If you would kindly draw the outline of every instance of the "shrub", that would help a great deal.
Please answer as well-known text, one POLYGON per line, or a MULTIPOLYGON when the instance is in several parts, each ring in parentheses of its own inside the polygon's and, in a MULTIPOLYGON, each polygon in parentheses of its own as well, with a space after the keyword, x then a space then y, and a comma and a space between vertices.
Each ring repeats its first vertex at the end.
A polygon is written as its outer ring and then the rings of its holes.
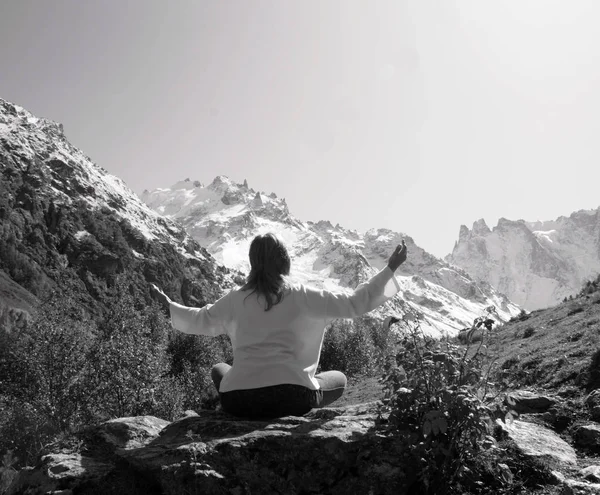
POLYGON ((16 478, 17 474, 17 470, 13 466, 18 460, 13 456, 13 452, 9 450, 3 455, 2 459, 2 463, 0 466, 0 494, 5 493, 12 482, 16 478))
MULTIPOLYGON (((73 292, 64 285, 62 291, 49 294, 39 309, 36 319, 21 329, 10 334, 0 331, 0 456, 10 451, 16 467, 34 462, 47 446, 58 439, 68 439, 88 424, 115 417, 151 414, 169 420, 176 419, 185 409, 214 408, 219 400, 210 377, 210 367, 217 361, 231 361, 231 346, 228 339, 188 336, 173 331, 158 307, 148 307, 134 297, 132 287, 121 281, 114 287, 109 311, 95 322, 88 318, 73 299, 73 292)), ((8 468, 3 468, 4 478, 10 474, 8 468)))
POLYGON ((526 328, 523 333, 523 338, 528 338, 535 334, 535 328, 531 326, 530 326, 526 328))
POLYGON ((337 320, 328 327, 325 333, 320 360, 320 370, 338 370, 349 376, 358 376, 362 375, 373 376, 382 372, 387 358, 392 351, 398 338, 395 330, 370 317, 362 317, 351 320, 337 320))
POLYGON ((581 306, 578 306, 568 311, 567 316, 572 316, 574 315, 585 311, 585 308, 581 306))
MULTIPOLYGON (((473 466, 481 459, 480 454, 495 443, 492 434, 494 417, 504 416, 504 411, 492 408, 488 377, 492 365, 485 365, 485 345, 482 340, 478 346, 462 347, 447 341, 438 341, 425 335, 420 328, 419 317, 407 313, 403 322, 407 331, 401 342, 401 349, 389 365, 383 377, 385 387, 384 406, 389 415, 388 427, 393 433, 406 440, 408 452, 418 473, 413 490, 420 493, 445 493, 451 485, 457 487, 468 483, 469 465, 473 466)), ((486 469, 498 469, 490 465, 486 469)))
POLYGON ((0 382, 3 386, 4 397, 0 397, 0 454, 10 449, 22 464, 32 461, 43 446, 52 440, 57 433, 75 428, 80 424, 86 393, 82 384, 84 367, 87 358, 88 338, 81 324, 72 319, 74 309, 68 296, 54 293, 42 305, 35 320, 5 341, 6 345, 0 354, 0 382))

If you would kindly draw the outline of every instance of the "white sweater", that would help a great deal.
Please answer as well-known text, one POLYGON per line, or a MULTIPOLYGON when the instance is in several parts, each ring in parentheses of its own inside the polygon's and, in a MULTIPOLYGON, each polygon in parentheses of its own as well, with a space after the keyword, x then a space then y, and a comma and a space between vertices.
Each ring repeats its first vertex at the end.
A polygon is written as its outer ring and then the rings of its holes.
POLYGON ((283 299, 268 311, 264 310, 264 299, 254 294, 247 297, 251 291, 233 290, 217 301, 202 308, 190 308, 171 301, 170 309, 172 327, 185 333, 212 336, 223 334, 229 335, 233 349, 233 366, 224 377, 220 385, 220 392, 257 388, 281 384, 295 384, 318 390, 319 385, 314 377, 317 369, 326 325, 336 318, 354 318, 372 310, 399 292, 399 286, 391 269, 387 266, 367 282, 360 285, 349 295, 314 289, 302 285, 294 286, 285 291, 283 299))

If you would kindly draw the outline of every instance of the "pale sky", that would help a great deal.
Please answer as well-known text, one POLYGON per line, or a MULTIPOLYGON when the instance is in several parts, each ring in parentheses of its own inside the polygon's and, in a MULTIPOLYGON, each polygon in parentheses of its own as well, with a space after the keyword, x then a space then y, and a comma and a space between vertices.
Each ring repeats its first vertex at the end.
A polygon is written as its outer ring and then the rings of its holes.
POLYGON ((63 123, 67 138, 107 171, 122 178, 135 192, 168 186, 187 177, 207 184, 220 174, 264 192, 285 197, 292 213, 301 220, 325 219, 361 231, 380 226, 406 233, 430 253, 441 257, 451 252, 460 227, 483 217, 492 228, 500 217, 543 221, 600 205, 600 2, 596 0, 275 0, 271 1, 131 0, 1 0, 0 5, 0 97, 25 107, 36 115, 63 123))

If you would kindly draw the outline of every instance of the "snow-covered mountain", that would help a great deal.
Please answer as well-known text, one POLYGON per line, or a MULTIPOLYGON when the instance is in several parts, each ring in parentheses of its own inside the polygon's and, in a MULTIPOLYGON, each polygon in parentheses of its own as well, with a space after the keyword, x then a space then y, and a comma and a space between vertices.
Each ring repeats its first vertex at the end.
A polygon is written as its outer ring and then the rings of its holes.
MULTIPOLYGON (((189 304, 204 304, 213 300, 234 283, 229 270, 218 264, 210 254, 193 240, 179 224, 158 214, 141 201, 122 181, 95 164, 81 151, 68 142, 61 125, 50 120, 38 118, 19 106, 0 99, 0 273, 37 297, 56 283, 62 288, 70 287, 81 304, 93 312, 102 311, 102 300, 118 277, 123 276, 139 293, 148 295, 148 283, 160 283, 170 295, 189 304)), ((18 295, 19 291, 3 283, 2 289, 18 295)), ((10 308, 20 308, 16 301, 10 308)))
POLYGON ((485 280, 525 309, 532 310, 552 306, 581 289, 584 282, 597 276, 600 271, 600 208, 593 210, 583 210, 572 213, 569 217, 562 216, 555 220, 542 222, 513 221, 502 218, 494 228, 490 229, 483 219, 476 221, 470 231, 465 225, 460 227, 459 239, 447 261, 462 268, 477 280, 485 280))
POLYGON ((494 306, 500 318, 505 320, 521 311, 518 307, 485 283, 476 283, 463 271, 424 251, 408 235, 384 229, 373 229, 363 234, 326 221, 304 222, 297 219, 290 213, 285 199, 253 189, 246 182, 239 184, 224 176, 218 176, 208 186, 188 179, 169 188, 144 191, 141 199, 157 212, 182 223, 188 233, 220 262, 226 266, 246 273, 249 269, 248 256, 249 244, 256 234, 272 232, 280 236, 287 245, 293 260, 291 277, 297 281, 319 287, 335 290, 350 290, 383 267, 395 246, 404 238, 410 253, 407 262, 400 267, 397 276, 403 291, 379 312, 382 316, 394 312, 402 314, 410 309, 422 315, 424 329, 434 335, 453 334, 472 323, 489 306, 494 306))

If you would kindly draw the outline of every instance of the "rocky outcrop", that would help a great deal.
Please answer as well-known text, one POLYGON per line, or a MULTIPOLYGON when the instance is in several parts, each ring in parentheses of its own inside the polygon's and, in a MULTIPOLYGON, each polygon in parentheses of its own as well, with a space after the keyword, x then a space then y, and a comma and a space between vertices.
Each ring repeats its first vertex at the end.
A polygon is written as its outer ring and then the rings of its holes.
MULTIPOLYGON (((378 401, 358 405, 314 410, 303 417, 287 417, 269 421, 246 421, 215 411, 187 411, 183 417, 172 423, 150 416, 143 416, 111 420, 89 430, 78 451, 61 451, 43 456, 35 467, 23 469, 13 477, 7 495, 56 493, 169 494, 193 493, 242 495, 255 493, 318 494, 412 494, 419 470, 408 454, 411 435, 389 435, 381 426, 385 419, 378 401)), ((497 420, 495 438, 503 443, 497 452, 515 451, 515 457, 498 463, 503 478, 508 484, 521 471, 526 470, 536 478, 536 484, 558 485, 556 493, 597 493, 600 486, 600 466, 584 454, 598 445, 597 425, 588 424, 574 429, 575 446, 569 443, 570 435, 562 436, 542 424, 549 404, 550 410, 560 404, 561 398, 525 391, 514 391, 508 402, 513 404, 520 400, 528 404, 527 409, 538 411, 525 414, 519 419, 497 420), (585 451, 576 450, 581 444, 585 451)))
POLYGON ((11 495, 22 493, 35 494, 70 489, 85 493, 84 489, 99 489, 124 471, 137 480, 143 480, 149 492, 170 494, 193 493, 216 494, 279 493, 324 493, 344 495, 354 493, 403 494, 414 473, 407 472, 399 442, 378 432, 375 427, 378 413, 378 402, 361 405, 315 410, 304 417, 287 417, 272 421, 243 421, 219 412, 201 411, 169 424, 152 417, 123 418, 105 423, 91 432, 82 453, 67 453, 44 456, 36 468, 21 471, 7 492, 11 495))

